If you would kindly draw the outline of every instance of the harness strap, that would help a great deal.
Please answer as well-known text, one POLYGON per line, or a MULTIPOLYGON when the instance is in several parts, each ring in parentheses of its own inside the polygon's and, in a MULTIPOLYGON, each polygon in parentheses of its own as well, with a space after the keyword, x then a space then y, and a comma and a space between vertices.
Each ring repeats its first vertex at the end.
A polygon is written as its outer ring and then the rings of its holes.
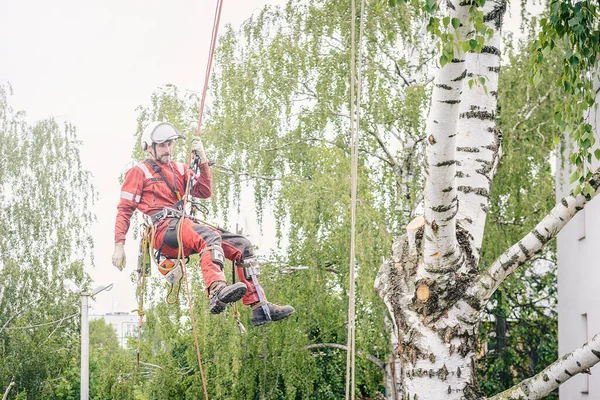
POLYGON ((175 196, 176 194, 177 200, 181 200, 181 193, 177 189, 176 175, 172 167, 171 163, 169 163, 169 166, 173 175, 173 185, 170 184, 159 165, 151 159, 144 160, 153 168, 154 172, 159 173, 165 183, 172 192, 175 196))

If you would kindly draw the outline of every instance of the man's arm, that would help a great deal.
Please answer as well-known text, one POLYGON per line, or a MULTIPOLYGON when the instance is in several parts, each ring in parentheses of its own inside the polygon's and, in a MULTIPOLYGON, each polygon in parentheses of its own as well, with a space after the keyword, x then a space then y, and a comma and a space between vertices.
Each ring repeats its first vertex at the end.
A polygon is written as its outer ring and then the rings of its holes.
POLYGON ((212 196, 212 173, 209 166, 208 167, 208 162, 204 162, 199 165, 199 173, 192 177, 192 196, 199 198, 208 198, 212 196))
POLYGON ((130 225, 130 219, 138 204, 141 198, 141 193, 143 189, 144 173, 139 167, 132 167, 126 174, 121 190, 120 200, 117 208, 118 210, 115 225, 115 246, 112 258, 112 262, 114 266, 121 270, 125 267, 126 259, 124 248, 125 239, 130 225))

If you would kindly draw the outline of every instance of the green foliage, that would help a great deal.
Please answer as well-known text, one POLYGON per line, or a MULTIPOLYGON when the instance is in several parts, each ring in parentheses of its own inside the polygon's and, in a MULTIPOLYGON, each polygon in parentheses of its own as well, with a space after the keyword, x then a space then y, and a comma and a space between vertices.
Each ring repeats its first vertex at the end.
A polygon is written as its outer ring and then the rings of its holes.
POLYGON ((597 1, 587 0, 574 2, 562 0, 554 0, 550 2, 547 14, 540 22, 541 31, 538 38, 533 44, 531 55, 531 81, 537 85, 545 73, 545 61, 552 53, 559 52, 560 56, 559 64, 562 68, 555 84, 562 89, 564 100, 555 109, 554 120, 560 129, 568 134, 577 143, 577 148, 570 158, 571 163, 576 167, 571 177, 571 183, 577 182, 575 193, 583 192, 585 196, 593 195, 593 190, 587 182, 592 176, 591 164, 593 157, 600 155, 592 153, 596 140, 586 114, 590 108, 596 105, 596 90, 594 83, 598 76, 598 61, 600 57, 600 14, 597 1))
MULTIPOLYGON (((279 9, 267 8, 246 22, 239 33, 230 29, 220 38, 211 85, 211 104, 201 133, 209 158, 215 159, 213 209, 227 221, 231 208, 253 199, 260 216, 275 224, 280 248, 273 252, 270 263, 264 264, 261 281, 271 302, 293 304, 298 312, 291 319, 259 329, 250 327, 248 310, 241 310, 248 333, 241 337, 230 317, 209 316, 202 285, 193 285, 193 298, 205 374, 209 380, 209 396, 220 398, 324 399, 343 397, 346 353, 335 349, 305 350, 313 343, 346 343, 350 214, 350 140, 349 117, 350 11, 343 1, 308 2, 279 9), (281 275, 282 268, 305 266, 309 269, 281 275), (248 193, 251 198, 238 198, 239 193, 248 193)), ((361 124, 357 235, 357 348, 386 361, 389 353, 389 338, 382 331, 386 309, 373 290, 373 282, 382 258, 389 254, 392 240, 407 222, 421 188, 422 132, 428 94, 423 84, 413 79, 409 87, 398 77, 409 74, 412 62, 424 62, 429 55, 416 49, 419 59, 406 59, 397 49, 401 43, 420 43, 409 28, 413 16, 406 10, 393 11, 372 3, 366 11, 373 22, 366 27, 361 124), (388 72, 394 65, 399 76, 388 72)), ((156 304, 148 311, 142 337, 142 360, 161 366, 143 381, 144 392, 151 397, 175 398, 198 397, 202 392, 184 298, 179 305, 156 304)), ((167 85, 154 93, 148 106, 140 107, 139 128, 154 119, 168 119, 190 135, 194 132, 198 98, 167 85)), ((357 388, 359 395, 370 398, 383 391, 381 369, 358 357, 357 388)), ((194 260, 189 269, 193 281, 198 278, 194 260)), ((185 146, 179 146, 178 160, 186 158, 185 146)))
POLYGON ((88 172, 81 169, 79 146, 75 128, 67 123, 61 125, 53 119, 43 120, 30 127, 26 122, 24 112, 14 112, 8 103, 11 87, 3 84, 0 89, 0 253, 2 257, 0 264, 0 357, 0 387, 7 387, 13 375, 16 383, 10 395, 22 398, 51 398, 59 393, 66 398, 72 395, 71 390, 62 380, 71 373, 71 360, 77 356, 79 347, 78 318, 78 297, 65 291, 63 281, 68 278, 83 286, 87 283, 83 270, 83 261, 91 256, 92 243, 88 227, 93 218, 88 210, 95 197, 88 172))

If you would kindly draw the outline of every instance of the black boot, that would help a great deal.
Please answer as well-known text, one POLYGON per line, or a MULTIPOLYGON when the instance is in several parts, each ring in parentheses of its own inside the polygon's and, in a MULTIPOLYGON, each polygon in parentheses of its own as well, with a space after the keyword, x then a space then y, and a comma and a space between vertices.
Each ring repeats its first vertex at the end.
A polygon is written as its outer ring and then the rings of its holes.
POLYGON ((295 312, 295 309, 291 306, 288 305, 282 306, 267 302, 266 305, 269 311, 270 319, 267 316, 263 307, 263 303, 255 303, 252 307, 251 325, 256 326, 262 325, 267 323, 271 320, 274 321, 278 321, 290 316, 295 312))
POLYGON ((240 300, 245 295, 247 288, 243 282, 238 282, 232 285, 227 285, 227 283, 223 281, 214 281, 209 288, 210 308, 210 312, 213 314, 218 314, 223 312, 226 308, 228 304, 240 300))

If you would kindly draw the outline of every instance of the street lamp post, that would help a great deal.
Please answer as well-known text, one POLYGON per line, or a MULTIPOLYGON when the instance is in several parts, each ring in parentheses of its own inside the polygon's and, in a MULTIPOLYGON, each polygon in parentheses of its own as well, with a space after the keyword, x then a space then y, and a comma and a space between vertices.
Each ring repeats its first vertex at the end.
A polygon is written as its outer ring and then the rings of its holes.
POLYGON ((80 291, 79 293, 81 298, 81 366, 80 389, 80 400, 89 400, 89 331, 88 310, 89 298, 92 297, 105 290, 108 291, 112 289, 113 285, 112 282, 110 285, 97 287, 91 292, 80 291))

